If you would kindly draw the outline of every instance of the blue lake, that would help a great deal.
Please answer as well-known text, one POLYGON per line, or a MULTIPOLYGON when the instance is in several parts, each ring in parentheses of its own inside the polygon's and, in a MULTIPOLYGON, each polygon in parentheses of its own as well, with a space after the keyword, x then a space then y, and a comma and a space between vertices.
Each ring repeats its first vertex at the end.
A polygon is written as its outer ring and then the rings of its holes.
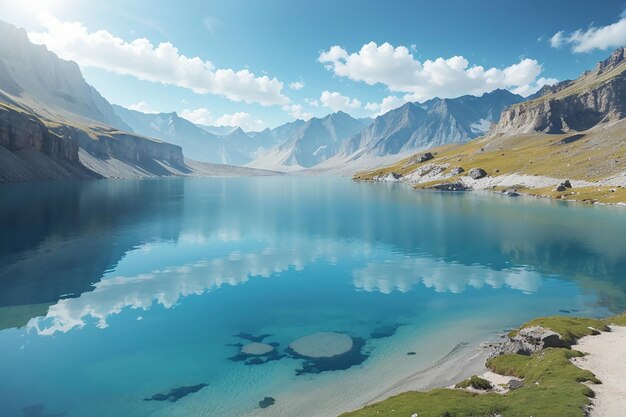
POLYGON ((0 416, 32 417, 43 416, 328 416, 362 405, 463 346, 474 346, 535 316, 558 314, 601 316, 626 310, 626 209, 583 206, 486 194, 417 192, 403 185, 356 183, 342 178, 268 177, 260 178, 123 180, 0 185, 0 416), (286 348, 296 339, 320 332, 333 332, 351 337, 352 349, 333 361, 308 361, 286 348), (242 346, 256 341, 273 345, 273 353, 259 356, 238 355, 242 346), (160 393, 205 383, 175 401, 143 401, 160 393), (277 403, 262 410, 257 403, 268 395, 277 403))

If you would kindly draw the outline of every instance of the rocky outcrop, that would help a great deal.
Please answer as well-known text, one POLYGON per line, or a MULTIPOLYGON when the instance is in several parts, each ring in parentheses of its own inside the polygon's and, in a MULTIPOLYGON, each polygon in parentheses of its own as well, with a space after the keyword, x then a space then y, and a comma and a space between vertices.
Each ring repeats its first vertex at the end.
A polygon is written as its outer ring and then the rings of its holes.
POLYGON ((571 345, 567 342, 557 333, 539 326, 532 326, 520 330, 514 336, 508 337, 506 341, 495 346, 489 357, 496 357, 505 354, 515 354, 528 355, 546 348, 554 347, 555 348, 565 348, 570 349, 571 345))
POLYGON ((477 180, 483 178, 487 176, 487 174, 485 170, 481 168, 473 168, 469 170, 468 174, 472 179, 477 180))
POLYGON ((586 73, 574 81, 567 81, 545 89, 542 95, 533 100, 514 105, 503 111, 498 123, 494 125, 490 131, 489 136, 520 134, 539 132, 550 133, 560 133, 572 131, 584 131, 600 123, 624 118, 626 111, 626 65, 624 48, 619 48, 608 59, 599 63, 595 70, 586 73))

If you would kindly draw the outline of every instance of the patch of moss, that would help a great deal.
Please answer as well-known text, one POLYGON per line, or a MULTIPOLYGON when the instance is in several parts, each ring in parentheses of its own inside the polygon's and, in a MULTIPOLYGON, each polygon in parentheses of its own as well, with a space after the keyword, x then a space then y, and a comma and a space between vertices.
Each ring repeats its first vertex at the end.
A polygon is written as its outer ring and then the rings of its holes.
POLYGON ((460 382, 455 385, 456 388, 467 388, 471 387, 475 389, 482 390, 486 390, 484 391, 490 390, 493 388, 492 384, 487 380, 475 375, 467 379, 460 382))

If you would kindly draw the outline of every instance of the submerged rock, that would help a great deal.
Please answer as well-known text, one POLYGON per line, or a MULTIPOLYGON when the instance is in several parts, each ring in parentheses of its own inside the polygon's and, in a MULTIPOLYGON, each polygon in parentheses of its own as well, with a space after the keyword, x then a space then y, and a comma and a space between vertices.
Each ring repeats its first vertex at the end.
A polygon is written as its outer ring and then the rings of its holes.
POLYGON ((273 351, 275 349, 272 345, 264 343, 253 342, 246 345, 242 346, 241 353, 248 355, 254 355, 256 356, 261 355, 265 355, 273 351))
POLYGON ((296 375, 300 375, 309 373, 316 374, 327 371, 340 370, 344 370, 356 365, 363 363, 369 356, 363 353, 362 349, 365 345, 365 340, 361 338, 354 338, 338 333, 320 333, 299 339, 287 348, 286 352, 296 359, 303 359, 302 368, 296 370, 296 375), (328 346, 323 346, 324 342, 328 342, 328 346), (345 336, 340 338, 337 336, 345 336))
POLYGON ((260 408, 266 408, 275 404, 275 399, 272 397, 265 396, 259 403, 258 403, 260 408))
POLYGON ((394 335, 397 330, 401 325, 401 324, 396 323, 391 325, 386 325, 376 328, 370 332, 370 338, 377 339, 389 337, 394 335))
POLYGON ((489 356, 494 357, 511 353, 515 354, 528 355, 546 348, 552 347, 559 348, 571 348, 571 345, 567 342, 557 333, 539 326, 533 326, 522 329, 514 336, 509 338, 505 341, 495 346, 489 356))
POLYGON ((245 332, 241 332, 233 336, 252 342, 259 342, 257 343, 263 342, 263 340, 273 335, 269 334, 263 334, 256 336, 252 334, 245 332))
POLYGON ((353 341, 348 335, 332 332, 320 332, 297 339, 288 346, 298 355, 309 358, 326 358, 340 355, 349 351, 353 345, 353 341))
POLYGON ((191 386, 183 386, 175 388, 170 389, 170 391, 166 393, 158 393, 148 398, 144 398, 144 401, 166 401, 175 402, 184 397, 190 394, 197 392, 208 385, 208 384, 203 383, 191 386))
POLYGON ((472 179, 477 180, 483 178, 487 176, 487 174, 485 170, 481 168, 473 168, 469 170, 468 174, 472 179))

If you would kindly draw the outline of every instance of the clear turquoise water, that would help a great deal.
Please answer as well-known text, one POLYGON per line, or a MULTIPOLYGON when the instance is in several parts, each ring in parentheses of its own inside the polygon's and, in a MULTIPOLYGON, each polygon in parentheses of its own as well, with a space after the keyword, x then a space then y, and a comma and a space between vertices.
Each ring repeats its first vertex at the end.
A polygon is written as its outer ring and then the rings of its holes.
POLYGON ((349 396, 379 392, 405 372, 413 372, 441 358, 460 342, 475 343, 535 316, 550 314, 606 315, 626 309, 626 210, 622 208, 576 206, 541 200, 483 195, 416 192, 400 185, 354 183, 344 178, 279 178, 180 179, 22 184, 0 186, 0 416, 195 416, 312 415, 315 404, 349 402, 349 396), (255 366, 227 360, 238 352, 236 333, 271 334, 265 341, 277 342, 281 353, 295 338, 321 331, 338 331, 365 340, 365 361, 348 369, 296 376, 303 360, 289 357, 255 366), (176 387, 207 383, 206 387, 173 403, 141 400, 176 387), (385 338, 371 338, 374 329, 401 324, 395 334, 385 338), (256 403, 267 395, 276 398, 277 404, 261 411, 256 403))

